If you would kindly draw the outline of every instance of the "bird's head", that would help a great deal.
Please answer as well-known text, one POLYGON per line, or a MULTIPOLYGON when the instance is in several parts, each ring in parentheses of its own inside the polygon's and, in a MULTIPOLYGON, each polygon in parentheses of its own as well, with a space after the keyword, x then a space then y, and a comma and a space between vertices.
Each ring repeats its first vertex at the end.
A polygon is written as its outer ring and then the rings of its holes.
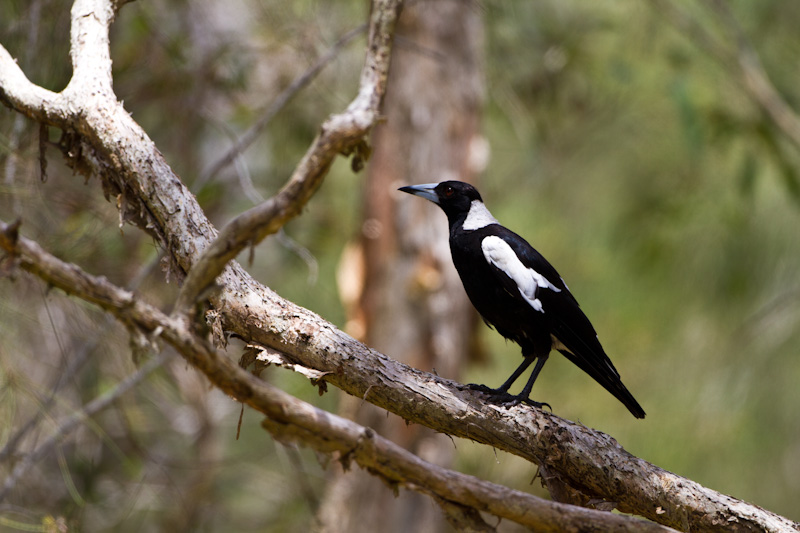
POLYGON ((401 187, 399 190, 428 200, 438 205, 446 214, 451 223, 461 216, 466 216, 474 201, 483 202, 479 192, 470 184, 458 181, 445 181, 440 183, 433 183, 401 187))

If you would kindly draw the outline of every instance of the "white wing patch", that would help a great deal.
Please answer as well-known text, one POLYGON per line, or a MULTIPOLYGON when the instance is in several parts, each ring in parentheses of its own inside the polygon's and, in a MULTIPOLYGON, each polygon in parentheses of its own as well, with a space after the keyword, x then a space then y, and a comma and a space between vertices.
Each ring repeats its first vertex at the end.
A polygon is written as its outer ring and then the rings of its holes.
POLYGON ((516 284, 521 295, 535 310, 544 313, 541 302, 537 297, 538 289, 544 288, 559 292, 561 291, 551 283, 542 275, 531 268, 526 267, 517 256, 509 244, 499 237, 495 236, 487 236, 481 243, 481 247, 486 260, 509 276, 516 284))
POLYGON ((472 200, 467 216, 462 226, 462 230, 469 231, 479 229, 491 224, 499 224, 497 220, 493 217, 482 201, 478 200, 472 200))

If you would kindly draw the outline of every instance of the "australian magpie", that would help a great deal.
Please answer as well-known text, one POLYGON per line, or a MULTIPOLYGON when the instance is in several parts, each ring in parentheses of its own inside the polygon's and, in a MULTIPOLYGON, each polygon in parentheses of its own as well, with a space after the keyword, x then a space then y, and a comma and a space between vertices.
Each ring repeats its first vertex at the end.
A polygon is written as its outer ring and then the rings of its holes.
POLYGON ((529 396, 533 385, 553 348, 593 378, 625 405, 636 418, 644 418, 645 412, 621 381, 620 376, 605 352, 592 325, 554 267, 522 237, 499 224, 485 206, 479 193, 472 185, 457 181, 445 182, 402 187, 398 190, 429 200, 438 205, 445 213, 449 221, 451 255, 469 299, 487 324, 495 329, 504 337, 517 343, 522 348, 523 362, 497 390, 481 385, 470 386, 492 396, 499 404, 514 405, 525 402, 539 407, 546 404, 530 401, 529 396), (508 393, 509 388, 535 360, 536 365, 520 395, 513 396, 508 393))

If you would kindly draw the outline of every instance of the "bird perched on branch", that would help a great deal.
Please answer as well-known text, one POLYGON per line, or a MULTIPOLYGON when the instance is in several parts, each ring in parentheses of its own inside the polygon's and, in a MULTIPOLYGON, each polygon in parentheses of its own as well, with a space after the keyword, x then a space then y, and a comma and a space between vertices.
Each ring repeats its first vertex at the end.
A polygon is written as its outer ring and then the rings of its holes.
POLYGON ((594 379, 626 406, 636 418, 644 418, 645 412, 623 384, 618 373, 599 342, 595 330, 555 268, 523 238, 498 223, 485 206, 479 193, 472 185, 457 181, 445 182, 402 187, 398 190, 429 200, 438 205, 447 215, 450 233, 449 241, 453 262, 471 302, 488 325, 495 328, 502 336, 517 343, 522 349, 523 361, 506 382, 496 389, 481 385, 469 385, 491 396, 494 401, 508 406, 525 403, 539 407, 547 404, 530 400, 529 396, 534 383, 553 349, 557 350, 594 379), (536 361, 535 367, 521 393, 515 396, 508 393, 509 388, 536 361))

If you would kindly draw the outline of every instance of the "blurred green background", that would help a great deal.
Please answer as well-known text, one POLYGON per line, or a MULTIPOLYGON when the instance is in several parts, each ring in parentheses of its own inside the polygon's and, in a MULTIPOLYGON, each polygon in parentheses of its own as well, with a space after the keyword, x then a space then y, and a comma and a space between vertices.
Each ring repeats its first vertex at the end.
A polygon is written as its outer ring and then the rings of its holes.
MULTIPOLYGON (((557 267, 591 319, 626 384, 648 413, 638 422, 594 382, 562 358, 551 358, 532 395, 553 405, 557 414, 611 434, 631 453, 709 487, 800 521, 800 149, 770 123, 744 90, 735 66, 725 65, 677 27, 662 2, 465 2, 465 8, 482 10, 486 31, 484 132, 492 154, 479 188, 495 217, 524 236, 557 267)), ((139 1, 124 7, 112 30, 115 91, 218 225, 254 203, 254 192, 269 197, 286 180, 326 115, 344 108, 355 93, 365 40, 358 38, 273 120, 241 163, 205 180, 202 172, 265 110, 278 93, 344 34, 367 19, 366 1, 139 1)), ((259 415, 246 410, 240 440, 235 439, 239 407, 176 360, 63 443, 58 452, 35 467, 0 508, 3 519, 35 524, 52 515, 88 531, 159 529, 305 531, 311 526, 327 473, 313 454, 276 445, 258 426, 259 415)), ((41 429, 24 440, 17 453, 31 449, 57 420, 134 371, 126 331, 95 310, 19 272, 0 284, 0 446, 37 411, 70 361, 85 361, 59 389, 41 429)), ((3 107, 0 112, 0 219, 23 218, 23 232, 57 255, 124 286, 140 275, 136 288, 148 300, 168 307, 175 290, 158 267, 156 243, 131 226, 119 230, 117 208, 103 199, 97 180, 72 175, 55 148, 49 150, 47 182, 39 180, 36 125, 3 107)), ((312 255, 310 260, 272 237, 258 247, 250 272, 277 292, 341 326, 345 320, 334 277, 343 247, 360 231, 361 179, 341 159, 302 216, 286 226, 287 235, 312 255)), ((58 91, 70 80, 68 4, 53 0, 0 0, 0 39, 33 81, 58 91)), ((800 106, 800 4, 789 0, 726 3, 763 62, 773 84, 791 106, 800 106)), ((457 469, 544 496, 530 463, 459 439, 457 469)), ((481 325, 491 362, 469 369, 465 380, 499 384, 518 363, 518 349, 481 325)), ((729 53, 736 53, 736 34, 712 3, 675 3, 729 53)), ((305 379, 272 368, 264 376, 292 394, 335 411, 340 391, 320 397, 305 379)), ((0 466, 5 477, 15 462, 6 458, 0 466)))

